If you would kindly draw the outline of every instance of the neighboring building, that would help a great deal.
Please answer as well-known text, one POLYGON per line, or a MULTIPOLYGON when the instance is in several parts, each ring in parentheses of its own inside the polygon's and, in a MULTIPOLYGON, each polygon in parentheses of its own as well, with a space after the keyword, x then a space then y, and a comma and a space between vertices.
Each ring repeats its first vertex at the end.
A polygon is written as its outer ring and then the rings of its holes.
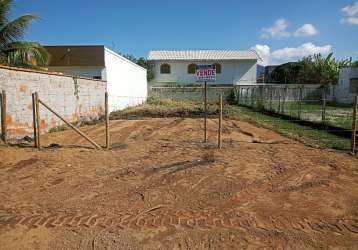
POLYGON ((358 67, 344 67, 340 69, 339 80, 337 85, 333 85, 332 88, 331 96, 334 102, 345 104, 350 104, 354 102, 354 98, 358 95, 358 67))
POLYGON ((87 46, 75 46, 69 45, 67 46, 47 46, 45 47, 51 56, 49 70, 63 73, 69 75, 87 77, 95 79, 101 79, 107 81, 107 89, 109 96, 109 105, 111 110, 123 109, 123 108, 140 104, 146 100, 147 96, 147 85, 146 70, 138 65, 120 55, 101 45, 87 46))
POLYGON ((151 51, 148 56, 148 62, 152 65, 154 73, 154 79, 149 83, 152 85, 165 85, 173 83, 180 84, 192 84, 196 82, 196 77, 195 73, 197 64, 216 64, 217 71, 217 75, 215 84, 222 85, 256 84, 257 64, 258 56, 256 52, 252 50, 186 50, 184 51, 151 51))

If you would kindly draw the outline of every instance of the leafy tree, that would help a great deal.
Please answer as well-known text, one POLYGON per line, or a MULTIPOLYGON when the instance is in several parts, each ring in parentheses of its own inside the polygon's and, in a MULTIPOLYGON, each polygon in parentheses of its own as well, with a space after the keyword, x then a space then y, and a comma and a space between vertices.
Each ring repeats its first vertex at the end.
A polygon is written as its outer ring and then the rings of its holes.
POLYGON ((333 57, 333 53, 331 53, 325 58, 320 54, 316 54, 312 56, 304 57, 298 64, 300 68, 298 75, 298 80, 303 83, 308 83, 329 84, 338 84, 339 74, 340 68, 344 66, 351 66, 352 62, 352 58, 348 59, 339 60, 333 57))
POLYGON ((274 83, 279 83, 283 84, 288 83, 311 84, 338 84, 339 74, 340 68, 346 66, 352 66, 357 65, 357 62, 352 62, 352 58, 348 59, 339 60, 333 57, 333 53, 331 53, 326 57, 324 57, 320 54, 316 54, 304 57, 298 62, 287 63, 276 67, 272 72, 270 76, 274 83))
POLYGON ((148 62, 144 57, 136 58, 133 55, 129 54, 124 54, 118 53, 120 54, 124 57, 133 62, 146 69, 147 69, 147 80, 149 81, 153 79, 154 77, 154 73, 151 66, 148 62))
POLYGON ((49 56, 46 50, 39 43, 24 41, 20 41, 31 22, 38 19, 38 17, 31 14, 25 14, 10 21, 9 16, 13 4, 13 0, 0 0, 0 64, 33 68, 38 68, 44 66, 48 63, 49 56))

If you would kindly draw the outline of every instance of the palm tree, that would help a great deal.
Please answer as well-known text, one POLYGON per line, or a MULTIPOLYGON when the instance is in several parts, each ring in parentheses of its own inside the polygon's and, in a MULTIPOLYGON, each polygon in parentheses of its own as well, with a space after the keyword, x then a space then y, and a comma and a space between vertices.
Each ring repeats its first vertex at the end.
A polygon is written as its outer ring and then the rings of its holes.
POLYGON ((23 15, 13 20, 9 20, 9 13, 13 4, 13 0, 0 0, 0 64, 12 66, 16 66, 33 68, 37 68, 45 66, 48 63, 49 55, 45 49, 40 44, 35 42, 21 41, 20 39, 23 37, 24 33, 29 26, 31 21, 38 20, 37 16, 30 14, 23 15))

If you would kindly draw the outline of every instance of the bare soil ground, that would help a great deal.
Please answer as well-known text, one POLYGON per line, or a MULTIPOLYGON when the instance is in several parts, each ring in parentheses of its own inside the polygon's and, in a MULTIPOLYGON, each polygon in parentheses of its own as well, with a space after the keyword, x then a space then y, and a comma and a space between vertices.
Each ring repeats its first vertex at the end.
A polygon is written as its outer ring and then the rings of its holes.
MULTIPOLYGON (((70 130, 43 136, 43 144, 59 143, 61 148, 51 147, 38 151, 32 148, 6 147, 0 148, 0 249, 258 249, 358 249, 358 159, 341 153, 308 147, 264 128, 259 128, 245 122, 229 120, 224 121, 223 150, 216 150, 216 137, 217 121, 209 120, 209 142, 203 144, 202 119, 167 118, 155 119, 113 121, 111 127, 113 150, 92 150, 89 144, 70 130)), ((82 128, 86 133, 103 145, 104 136, 103 124, 82 128)))

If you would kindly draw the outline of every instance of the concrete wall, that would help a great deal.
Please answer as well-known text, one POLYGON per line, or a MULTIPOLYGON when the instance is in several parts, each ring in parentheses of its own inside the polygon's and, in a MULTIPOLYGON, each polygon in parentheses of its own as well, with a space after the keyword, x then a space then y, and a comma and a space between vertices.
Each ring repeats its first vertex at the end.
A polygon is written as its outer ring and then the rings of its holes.
POLYGON ((92 78, 96 76, 100 76, 102 80, 106 80, 105 69, 104 67, 88 66, 77 66, 79 67, 69 66, 59 67, 55 66, 57 67, 48 67, 49 71, 58 72, 60 72, 66 75, 77 76, 85 77, 88 78, 92 78))
MULTIPOLYGON (((243 60, 239 61, 216 61, 194 62, 194 63, 199 64, 210 64, 217 63, 221 64, 222 68, 222 73, 217 75, 216 82, 215 84, 235 85, 242 84, 252 84, 256 83, 257 71, 257 65, 255 60, 243 60)), ((187 68, 189 64, 193 63, 189 61, 157 61, 153 63, 154 69, 155 79, 151 83, 151 85, 161 85, 166 83, 171 82, 182 84, 192 84, 196 82, 196 78, 195 74, 187 74, 187 68), (168 63, 171 67, 171 74, 160 74, 160 65, 164 63, 168 63)))
POLYGON ((130 106, 134 106, 142 103, 146 100, 147 96, 147 70, 112 51, 106 48, 105 49, 105 53, 106 77, 109 96, 109 104, 111 111, 123 109, 130 106))
MULTIPOLYGON (((7 131, 10 138, 20 138, 33 133, 32 109, 32 100, 31 95, 34 91, 39 93, 39 98, 68 120, 72 122, 88 119, 95 119, 104 114, 104 94, 106 90, 106 82, 81 78, 77 79, 78 87, 78 99, 75 95, 75 85, 73 77, 50 73, 46 73, 6 67, 0 66, 0 90, 5 90, 7 95, 7 115, 6 120, 8 129, 7 131)), ((42 106, 40 110, 41 116, 41 125, 42 132, 48 131, 49 129, 64 124, 56 117, 42 106)))
MULTIPOLYGON (((199 87, 150 87, 149 90, 148 97, 152 97, 158 99, 169 99, 177 101, 184 101, 203 102, 204 97, 204 93, 203 88, 199 87)), ((223 93, 223 97, 226 98, 232 93, 233 87, 216 87, 208 86, 207 98, 209 103, 218 102, 220 93, 223 93)))
POLYGON ((354 102, 354 98, 358 93, 352 93, 350 90, 350 79, 353 78, 358 78, 358 68, 347 67, 340 69, 340 73, 338 85, 336 85, 332 86, 331 96, 333 97, 333 100, 339 103, 346 104, 350 104, 354 102))

